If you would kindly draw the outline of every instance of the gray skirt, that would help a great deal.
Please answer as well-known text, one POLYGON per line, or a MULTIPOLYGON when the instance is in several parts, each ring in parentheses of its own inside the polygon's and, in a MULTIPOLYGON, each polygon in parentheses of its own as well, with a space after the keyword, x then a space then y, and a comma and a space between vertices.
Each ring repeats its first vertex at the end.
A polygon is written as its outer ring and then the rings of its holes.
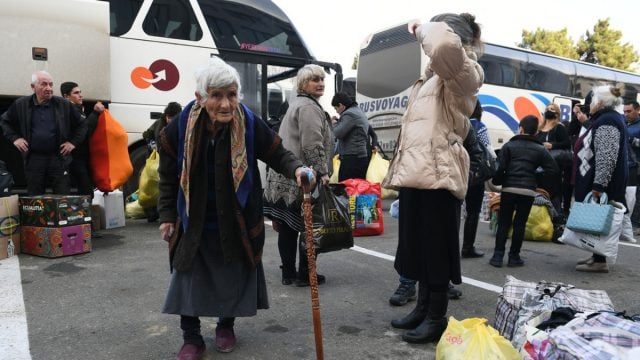
POLYGON ((163 313, 191 316, 230 317, 246 317, 256 315, 258 309, 268 309, 268 300, 265 277, 261 262, 255 270, 250 270, 244 261, 224 263, 222 252, 217 231, 204 230, 198 252, 194 259, 191 270, 182 272, 174 270, 163 309, 163 313))

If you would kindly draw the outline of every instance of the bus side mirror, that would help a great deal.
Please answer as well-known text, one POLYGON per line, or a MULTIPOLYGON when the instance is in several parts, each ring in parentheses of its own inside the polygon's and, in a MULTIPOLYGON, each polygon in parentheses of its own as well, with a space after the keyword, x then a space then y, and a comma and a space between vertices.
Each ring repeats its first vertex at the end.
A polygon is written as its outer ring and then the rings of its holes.
POLYGON ((342 91, 343 75, 341 72, 337 72, 335 76, 335 93, 338 93, 342 91))

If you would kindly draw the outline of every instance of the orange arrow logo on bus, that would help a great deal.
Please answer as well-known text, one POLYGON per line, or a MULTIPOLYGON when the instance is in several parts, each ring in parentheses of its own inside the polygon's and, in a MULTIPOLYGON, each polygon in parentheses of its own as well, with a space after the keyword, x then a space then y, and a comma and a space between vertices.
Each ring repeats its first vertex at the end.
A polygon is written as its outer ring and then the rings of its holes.
POLYGON ((142 67, 137 67, 132 70, 130 78, 135 87, 142 89, 146 89, 152 86, 161 91, 169 91, 176 87, 179 81, 179 73, 177 67, 171 62, 165 59, 160 59, 153 62, 148 68, 142 67))

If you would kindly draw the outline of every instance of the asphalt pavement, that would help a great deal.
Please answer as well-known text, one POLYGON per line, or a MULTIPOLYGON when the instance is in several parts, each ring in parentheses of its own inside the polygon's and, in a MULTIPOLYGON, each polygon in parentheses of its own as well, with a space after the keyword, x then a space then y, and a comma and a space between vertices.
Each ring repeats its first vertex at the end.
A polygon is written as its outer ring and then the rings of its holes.
MULTIPOLYGON (((35 360, 138 359, 173 359, 182 342, 178 316, 162 314, 161 309, 170 278, 166 243, 159 238, 158 224, 139 220, 128 220, 125 228, 100 231, 103 237, 94 239, 92 253, 56 259, 20 255, 19 259, 31 357, 35 360)), ((393 266, 397 235, 397 221, 385 214, 385 233, 379 236, 355 238, 355 248, 321 255, 318 259, 318 272, 327 276, 327 282, 319 288, 320 305, 325 359, 431 359, 435 357, 435 344, 411 345, 401 341, 402 331, 390 327, 390 321, 411 311, 415 302, 403 307, 389 306, 388 299, 398 285, 398 277, 393 266)), ((450 301, 448 314, 458 319, 479 317, 493 321, 497 297, 506 275, 529 281, 559 281, 587 289, 606 290, 617 310, 625 310, 631 314, 640 313, 640 300, 637 295, 640 248, 637 244, 621 243, 617 262, 608 274, 579 273, 574 270, 576 260, 583 258, 589 254, 569 246, 550 243, 524 242, 522 253, 526 265, 521 268, 495 268, 487 264, 494 239, 485 221, 479 227, 476 247, 488 253, 484 258, 461 260, 465 283, 457 287, 463 292, 462 299, 450 301)), ((213 348, 215 319, 203 318, 202 329, 208 350, 204 359, 316 359, 309 288, 281 285, 276 233, 268 226, 264 262, 271 307, 250 318, 238 318, 235 327, 238 344, 233 353, 219 354, 213 348)), ((0 359, 12 359, 11 354, 0 354, 0 359)))

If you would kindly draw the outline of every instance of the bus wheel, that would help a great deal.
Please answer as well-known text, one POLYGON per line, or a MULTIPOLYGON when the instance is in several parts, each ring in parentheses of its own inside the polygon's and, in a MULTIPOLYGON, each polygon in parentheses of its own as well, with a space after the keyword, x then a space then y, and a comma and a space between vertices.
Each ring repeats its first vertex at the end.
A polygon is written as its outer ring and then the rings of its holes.
POLYGON ((142 145, 135 148, 130 152, 130 158, 133 168, 133 172, 123 187, 123 191, 125 199, 131 194, 138 190, 139 184, 139 180, 140 174, 145 165, 147 157, 149 156, 149 152, 146 145, 142 145))

